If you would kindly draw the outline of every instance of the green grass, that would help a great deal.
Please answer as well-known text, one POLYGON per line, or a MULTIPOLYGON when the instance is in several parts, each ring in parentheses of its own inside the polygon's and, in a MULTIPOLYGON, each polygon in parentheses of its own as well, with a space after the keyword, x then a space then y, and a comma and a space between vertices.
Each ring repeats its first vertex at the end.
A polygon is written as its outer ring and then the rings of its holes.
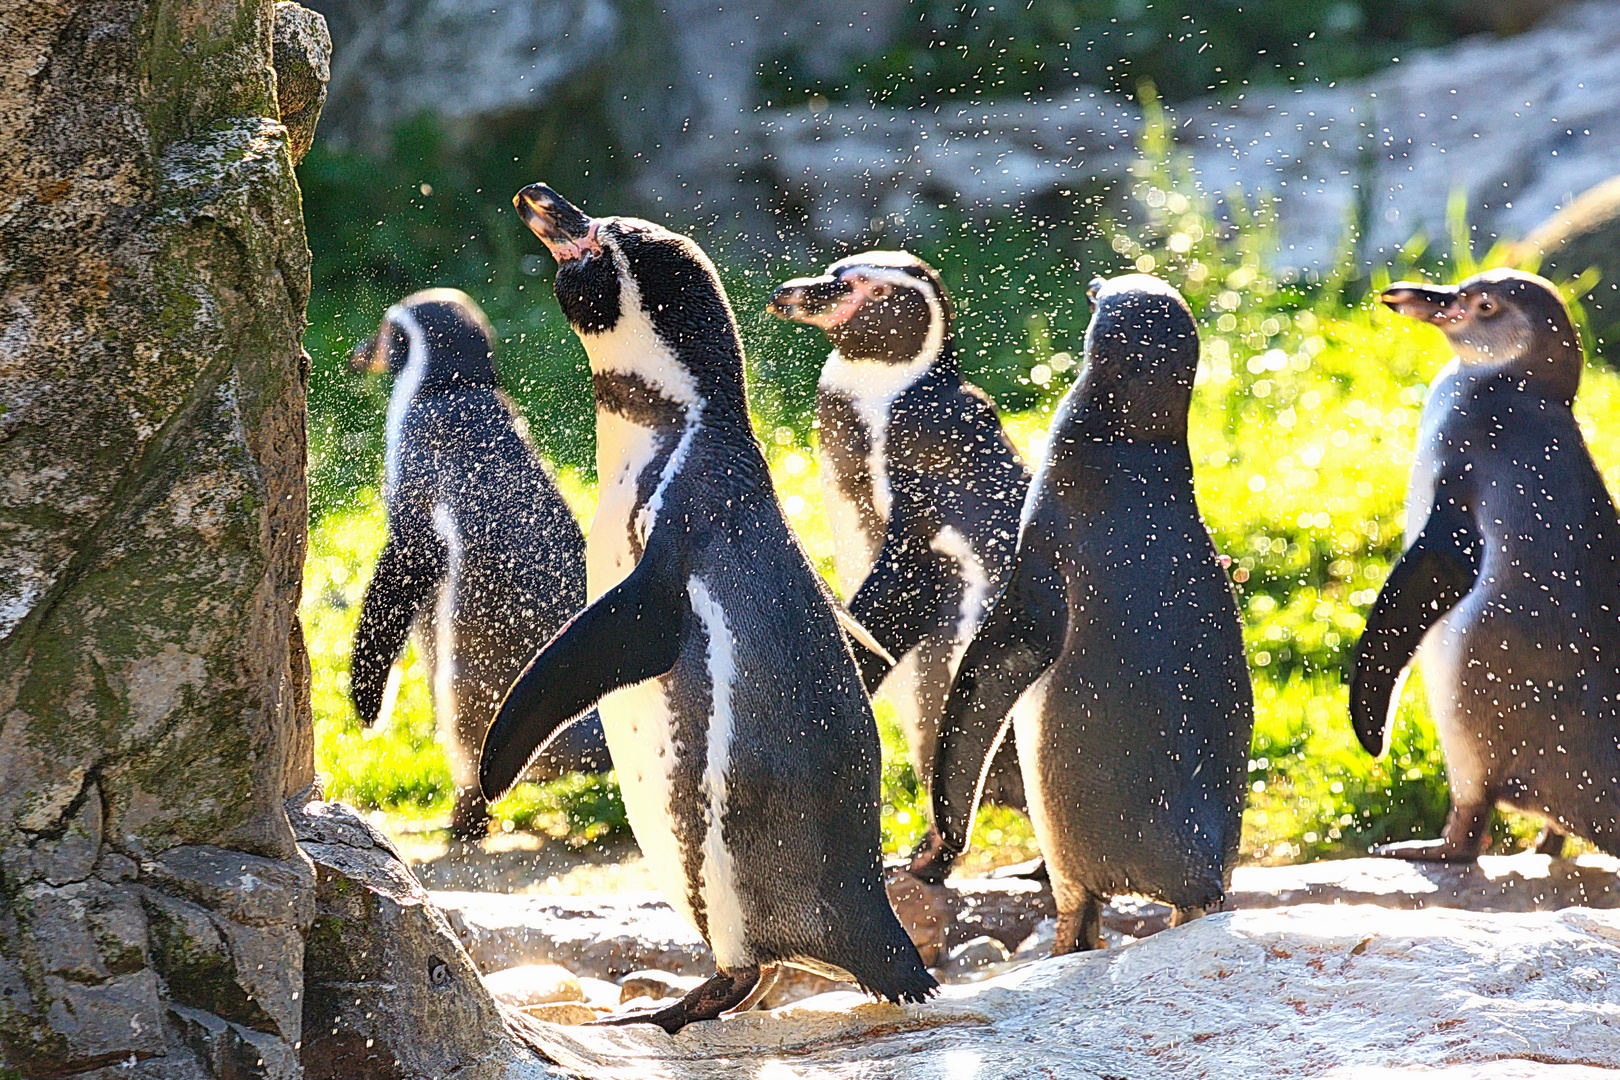
MULTIPOLYGON (((968 373, 1004 403, 1009 431, 1033 463, 1055 404, 1075 374, 1084 326, 1086 281, 1132 269, 1161 274, 1184 291, 1199 322, 1203 350, 1189 427, 1199 501, 1218 548, 1231 557, 1257 703, 1243 850, 1254 861, 1291 861, 1364 852, 1371 842, 1437 834, 1448 806, 1443 764, 1416 678, 1408 681, 1389 756, 1374 761, 1359 748, 1348 723, 1344 677, 1366 613, 1401 546, 1406 481, 1425 384, 1450 357, 1440 333, 1385 311, 1371 299, 1383 283, 1424 270, 1449 281, 1475 268, 1428 257, 1419 239, 1396 265, 1359 282, 1278 278, 1265 268, 1272 233, 1262 212, 1233 226, 1218 226, 1152 135, 1134 194, 1143 214, 1131 231, 1103 228, 1104 253, 1010 226, 997 232, 936 221, 912 246, 936 262, 958 294, 968 373)), ((359 483, 379 471, 375 450, 384 388, 337 372, 316 354, 326 381, 312 398, 312 472, 324 486, 312 532, 303 611, 313 664, 318 764, 331 795, 386 814, 421 819, 449 813, 449 780, 420 666, 411 661, 393 716, 375 732, 361 732, 347 702, 347 653, 363 587, 385 536, 376 491, 359 483)), ((832 576, 832 536, 823 517, 809 423, 810 390, 823 345, 816 334, 754 315, 776 275, 749 268, 730 281, 749 353, 756 420, 788 517, 822 573, 832 576)), ((545 386, 523 397, 542 448, 567 447, 558 481, 582 522, 589 522, 595 494, 575 429, 557 437, 540 417, 576 428, 589 407, 576 400, 559 414, 535 403, 589 395, 582 349, 561 328, 550 296, 530 296, 528 313, 508 312, 509 326, 545 327, 545 386)), ((580 843, 625 831, 623 809, 611 784, 567 778, 541 789, 521 788, 495 809, 503 827, 533 829, 580 843)), ((904 851, 920 836, 928 816, 891 711, 881 702, 884 845, 904 851)), ((1611 491, 1620 488, 1620 374, 1589 364, 1575 411, 1611 491)), ((1034 854, 1028 823, 1016 812, 984 810, 968 868, 1034 854)), ((353 327, 332 321, 312 330, 312 348, 340 349, 353 327)), ((1508 817, 1496 829, 1500 846, 1514 848, 1534 832, 1529 822, 1508 817)))

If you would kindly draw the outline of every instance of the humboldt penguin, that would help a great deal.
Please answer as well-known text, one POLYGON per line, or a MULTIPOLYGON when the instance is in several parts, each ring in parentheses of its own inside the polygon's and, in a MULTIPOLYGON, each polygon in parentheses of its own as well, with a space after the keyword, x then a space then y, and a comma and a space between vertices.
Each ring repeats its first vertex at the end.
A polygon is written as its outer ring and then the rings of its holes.
MULTIPOLYGON (((350 694, 359 719, 369 727, 386 708, 392 670, 414 623, 430 663, 437 721, 457 791, 450 828, 459 839, 481 836, 489 817, 477 783, 478 750, 506 689, 543 643, 585 603, 585 544, 579 527, 529 442, 523 420, 500 388, 487 318, 470 297, 453 289, 434 289, 413 294, 388 310, 376 335, 359 343, 351 355, 351 367, 392 373, 393 385, 386 415, 384 498, 389 534, 365 596, 352 647, 350 694)), ((600 722, 591 715, 549 745, 526 779, 545 780, 570 771, 601 771, 610 767, 600 722)))
POLYGON ((1570 314, 1551 282, 1531 274, 1499 268, 1450 287, 1399 282, 1379 297, 1393 310, 1441 328, 1456 356, 1432 382, 1423 410, 1407 500, 1406 548, 1381 589, 1357 648, 1350 695, 1353 726, 1365 750, 1376 756, 1384 751, 1402 674, 1415 654, 1422 663, 1427 696, 1447 766, 1452 805, 1441 839, 1384 844, 1375 853, 1409 859, 1470 862, 1485 849, 1495 806, 1530 815, 1547 823, 1537 849, 1556 855, 1571 832, 1614 854, 1620 854, 1620 519, 1571 411, 1584 361, 1570 314))
POLYGON ((662 892, 713 948, 718 974, 671 1006, 614 1022, 653 1022, 669 1031, 751 1004, 783 963, 845 978, 890 1001, 921 1001, 936 985, 886 899, 880 859, 879 746, 869 700, 829 595, 786 524, 747 411, 741 340, 727 296, 709 259, 693 240, 646 221, 620 217, 593 219, 538 183, 517 193, 515 207, 557 260, 556 295, 590 360, 597 413, 599 503, 588 546, 590 605, 552 640, 511 688, 484 745, 480 779, 488 797, 504 791, 555 727, 598 702, 633 831, 662 892))
MULTIPOLYGON (((918 775, 926 785, 931 780, 937 726, 955 669, 989 603, 1008 580, 1029 473, 1004 432, 992 400, 962 377, 953 324, 953 305, 936 270, 904 251, 869 251, 834 262, 823 276, 789 280, 775 290, 767 310, 782 318, 821 328, 834 347, 821 372, 816 400, 821 485, 835 540, 834 561, 852 613, 900 663, 893 668, 870 650, 858 654, 867 688, 894 702, 918 775)), ((1023 808, 1023 785, 1011 744, 994 761, 985 791, 991 801, 1023 808)))
POLYGON ((933 794, 935 830, 911 866, 924 880, 939 880, 970 839, 980 767, 1010 727, 1015 735, 1035 832, 1048 868, 1059 914, 1054 953, 1099 947, 1101 905, 1113 893, 1146 893, 1174 906, 1178 923, 1221 902, 1239 839, 1254 707, 1235 600, 1195 500, 1186 427, 1199 344, 1194 320, 1180 294, 1157 277, 1131 275, 1092 283, 1093 316, 1085 337, 1085 369, 1060 403, 1046 452, 1024 507, 1012 578, 979 629, 956 675, 941 728, 933 794))

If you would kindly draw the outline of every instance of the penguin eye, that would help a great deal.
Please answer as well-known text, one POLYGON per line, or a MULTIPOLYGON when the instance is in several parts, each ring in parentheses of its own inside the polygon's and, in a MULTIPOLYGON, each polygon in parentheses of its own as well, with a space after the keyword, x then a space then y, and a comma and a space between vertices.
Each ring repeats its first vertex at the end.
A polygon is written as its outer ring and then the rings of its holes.
POLYGON ((1497 305, 1489 298, 1481 298, 1477 304, 1475 309, 1478 314, 1483 317, 1491 317, 1498 313, 1499 309, 1497 305))
POLYGON ((869 292, 872 298, 880 300, 888 297, 891 294, 893 286, 888 283, 882 282, 874 282, 869 287, 869 292))

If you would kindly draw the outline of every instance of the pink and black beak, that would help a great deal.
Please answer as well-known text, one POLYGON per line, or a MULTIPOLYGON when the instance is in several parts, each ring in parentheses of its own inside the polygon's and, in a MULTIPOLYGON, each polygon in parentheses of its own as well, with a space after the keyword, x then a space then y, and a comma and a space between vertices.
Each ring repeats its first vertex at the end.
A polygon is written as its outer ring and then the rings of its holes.
POLYGON ((846 319, 858 304, 850 302, 856 295, 849 280, 833 275, 792 279, 782 284, 773 293, 767 305, 767 311, 780 318, 826 328, 846 319))
POLYGON ((524 222, 546 246, 559 264, 600 254, 601 246, 596 237, 596 223, 582 211, 544 184, 535 183, 522 189, 513 197, 514 206, 524 222))
POLYGON ((1464 316, 1464 310, 1460 303, 1460 292, 1456 287, 1436 286, 1422 283, 1400 282, 1390 286, 1380 294, 1379 301, 1398 313, 1442 327, 1456 322, 1464 316))
POLYGON ((348 354, 347 365, 350 371, 356 374, 380 374, 388 371, 387 343, 384 335, 388 328, 386 322, 383 329, 378 334, 359 340, 353 345, 348 354))

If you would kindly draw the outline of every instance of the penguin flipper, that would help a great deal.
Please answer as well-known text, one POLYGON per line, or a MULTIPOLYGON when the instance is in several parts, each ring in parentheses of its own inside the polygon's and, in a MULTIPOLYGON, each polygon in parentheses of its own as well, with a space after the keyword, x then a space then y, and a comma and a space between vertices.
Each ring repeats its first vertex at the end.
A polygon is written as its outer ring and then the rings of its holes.
POLYGON ((1466 596, 1477 576, 1480 542, 1471 520, 1449 501, 1436 506, 1416 539, 1397 561, 1376 600, 1357 646, 1350 687, 1351 720, 1361 745, 1371 756, 1380 756, 1385 749, 1401 673, 1412 658, 1427 631, 1466 596))
POLYGON ((673 575, 657 571, 666 560, 644 556, 628 577, 570 620, 536 655, 512 684, 484 740, 480 763, 480 786, 487 800, 496 801, 518 780, 535 754, 558 729, 614 690, 669 672, 676 662, 686 630, 686 596, 673 575))
POLYGON ((849 603, 849 612, 891 655, 885 659, 873 654, 858 657, 867 691, 874 693, 897 659, 916 647, 935 622, 942 600, 942 583, 951 573, 948 557, 932 549, 926 540, 938 530, 929 527, 935 515, 927 508, 901 496, 902 483, 894 481, 895 496, 881 549, 872 568, 849 603))
POLYGON ((350 699, 363 725, 369 727, 377 720, 385 698, 390 669, 402 651, 411 626, 421 608, 444 579, 448 566, 448 549, 430 529, 402 539, 390 533, 366 591, 351 648, 350 699))
POLYGON ((958 668, 938 731, 932 784, 934 824, 951 858, 965 849, 989 764, 1005 735, 1010 711, 1030 685, 1059 657, 1067 630, 1068 610, 1064 579, 1050 556, 1027 546, 1020 549, 1011 580, 984 619, 958 668))

